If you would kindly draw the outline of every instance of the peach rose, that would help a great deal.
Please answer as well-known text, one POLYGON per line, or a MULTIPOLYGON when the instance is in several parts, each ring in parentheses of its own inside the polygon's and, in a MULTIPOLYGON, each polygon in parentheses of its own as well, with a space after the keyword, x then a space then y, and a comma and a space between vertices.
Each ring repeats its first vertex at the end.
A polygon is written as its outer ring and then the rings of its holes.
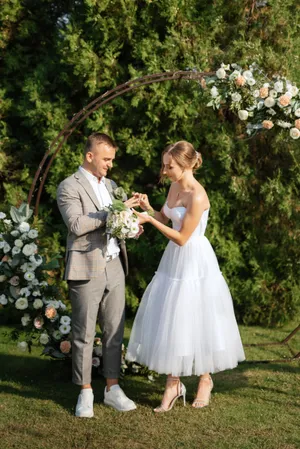
POLYGON ((241 86, 241 87, 245 85, 246 81, 246 79, 241 75, 240 75, 236 78, 235 82, 237 86, 241 86))
POLYGON ((69 341, 65 340, 60 343, 60 349, 63 354, 68 354, 70 352, 71 348, 71 343, 69 341))
POLYGON ((267 98, 269 94, 269 90, 268 87, 262 87, 263 88, 260 88, 259 92, 260 94, 260 98, 267 98))
POLYGON ((235 82, 237 86, 244 86, 246 82, 246 78, 245 80, 244 76, 240 75, 236 78, 235 82))
POLYGON ((295 127, 300 130, 300 119, 296 119, 298 120, 295 120, 295 127))
POLYGON ((50 319, 54 319, 56 317, 57 313, 57 312, 54 306, 51 305, 47 306, 47 307, 45 311, 45 316, 50 319))
POLYGON ((273 127, 274 125, 272 121, 268 120, 264 120, 262 123, 263 128, 268 129, 274 128, 273 127))
POLYGON ((279 102, 281 106, 286 106, 290 104, 290 97, 287 95, 283 95, 279 97, 279 102))

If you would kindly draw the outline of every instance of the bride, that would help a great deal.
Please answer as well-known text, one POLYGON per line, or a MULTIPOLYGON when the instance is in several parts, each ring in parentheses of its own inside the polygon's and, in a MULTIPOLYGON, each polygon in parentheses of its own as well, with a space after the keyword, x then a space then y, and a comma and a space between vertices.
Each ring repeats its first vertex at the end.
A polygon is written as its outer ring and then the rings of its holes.
POLYGON ((141 224, 148 222, 157 228, 169 241, 154 277, 145 291, 134 322, 126 356, 128 360, 138 362, 159 373, 167 374, 166 388, 160 406, 154 409, 155 413, 170 411, 178 397, 182 397, 185 405, 186 390, 179 376, 189 376, 193 374, 200 376, 196 398, 192 405, 197 409, 208 405, 213 384, 210 374, 237 366, 245 357, 234 313, 231 295, 221 272, 213 249, 205 235, 205 231, 209 215, 210 203, 205 189, 194 177, 194 172, 202 163, 201 156, 188 141, 180 141, 165 148, 162 157, 161 176, 169 178, 172 182, 165 204, 159 212, 153 210, 146 195, 138 193, 141 208, 150 214, 136 212, 141 224), (172 220, 172 228, 166 225, 172 220))

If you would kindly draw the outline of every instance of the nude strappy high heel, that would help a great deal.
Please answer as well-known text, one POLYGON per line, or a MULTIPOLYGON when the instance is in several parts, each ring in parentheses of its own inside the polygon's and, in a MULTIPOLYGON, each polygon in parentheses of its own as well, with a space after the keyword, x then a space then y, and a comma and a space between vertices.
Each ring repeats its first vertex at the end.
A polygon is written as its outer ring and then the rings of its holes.
POLYGON ((208 395, 208 397, 203 399, 199 398, 195 398, 192 405, 195 408, 202 408, 208 406, 210 402, 211 396, 211 392, 214 385, 211 376, 207 376, 200 379, 200 385, 202 380, 205 381, 209 381, 210 385, 210 389, 208 395))
POLYGON ((171 401, 167 409, 161 402, 161 405, 155 408, 154 411, 156 413, 161 413, 170 411, 173 407, 175 403, 178 398, 183 397, 183 401, 184 407, 186 404, 186 388, 183 383, 179 381, 179 379, 172 377, 170 377, 167 379, 167 383, 169 381, 173 381, 177 380, 178 382, 178 386, 180 387, 179 392, 171 401))

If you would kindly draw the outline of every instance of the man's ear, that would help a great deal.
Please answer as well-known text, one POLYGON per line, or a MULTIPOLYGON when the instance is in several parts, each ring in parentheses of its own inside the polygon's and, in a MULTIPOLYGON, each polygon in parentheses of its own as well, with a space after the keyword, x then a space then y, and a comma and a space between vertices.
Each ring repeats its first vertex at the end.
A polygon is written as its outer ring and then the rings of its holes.
POLYGON ((93 153, 91 152, 87 152, 86 155, 86 159, 89 163, 92 162, 93 158, 93 153))

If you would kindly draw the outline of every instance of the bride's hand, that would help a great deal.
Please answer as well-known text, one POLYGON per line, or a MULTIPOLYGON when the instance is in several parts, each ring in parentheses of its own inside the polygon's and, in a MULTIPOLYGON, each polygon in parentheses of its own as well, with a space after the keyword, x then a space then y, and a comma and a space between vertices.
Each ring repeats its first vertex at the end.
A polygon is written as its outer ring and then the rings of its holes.
POLYGON ((141 225, 145 223, 150 222, 151 218, 151 217, 148 213, 144 212, 143 213, 139 212, 137 212, 134 208, 133 211, 134 213, 138 218, 139 225, 141 225))
POLYGON ((148 197, 146 194, 142 194, 137 192, 133 194, 139 200, 139 204, 140 208, 146 211, 152 208, 149 201, 148 197))

